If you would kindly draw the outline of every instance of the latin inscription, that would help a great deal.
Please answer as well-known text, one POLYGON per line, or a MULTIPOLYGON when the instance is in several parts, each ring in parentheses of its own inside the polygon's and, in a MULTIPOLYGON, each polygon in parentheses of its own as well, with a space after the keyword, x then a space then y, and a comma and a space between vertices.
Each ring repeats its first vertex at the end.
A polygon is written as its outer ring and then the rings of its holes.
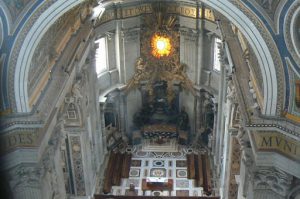
MULTIPOLYGON (((110 9, 106 10, 102 16, 98 20, 97 24, 99 25, 106 22, 116 19, 119 19, 133 17, 138 16, 142 14, 151 13, 153 12, 151 4, 143 4, 139 6, 128 7, 122 8, 110 9)), ((189 6, 182 6, 175 4, 168 4, 167 9, 167 13, 172 14, 177 14, 183 16, 194 18, 202 18, 202 8, 189 6)), ((209 20, 214 20, 214 16, 212 10, 206 8, 204 11, 205 12, 205 16, 204 17, 209 20)))
POLYGON ((37 136, 36 133, 30 132, 18 132, 20 133, 15 133, 8 135, 3 136, 0 138, 1 140, 1 152, 4 152, 11 149, 16 147, 33 146, 35 145, 37 140, 37 136))
POLYGON ((268 132, 266 133, 256 133, 254 136, 257 148, 260 150, 266 150, 270 151, 271 150, 277 151, 297 159, 300 159, 300 143, 295 140, 294 140, 279 133, 274 132, 270 133, 268 132))

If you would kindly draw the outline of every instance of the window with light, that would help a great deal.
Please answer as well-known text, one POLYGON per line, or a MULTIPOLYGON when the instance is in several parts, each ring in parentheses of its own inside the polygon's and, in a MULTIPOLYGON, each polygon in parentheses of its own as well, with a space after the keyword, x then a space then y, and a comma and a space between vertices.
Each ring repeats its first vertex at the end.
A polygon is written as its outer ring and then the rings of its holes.
POLYGON ((222 41, 218 38, 215 38, 214 41, 214 53, 213 68, 214 70, 219 72, 221 70, 220 66, 221 67, 219 55, 220 53, 220 48, 218 47, 221 42, 222 41))
POLYGON ((104 37, 94 42, 99 46, 97 47, 95 54, 95 58, 96 64, 95 62, 96 68, 97 77, 98 76, 102 73, 106 71, 108 67, 107 58, 107 51, 106 38, 104 37))

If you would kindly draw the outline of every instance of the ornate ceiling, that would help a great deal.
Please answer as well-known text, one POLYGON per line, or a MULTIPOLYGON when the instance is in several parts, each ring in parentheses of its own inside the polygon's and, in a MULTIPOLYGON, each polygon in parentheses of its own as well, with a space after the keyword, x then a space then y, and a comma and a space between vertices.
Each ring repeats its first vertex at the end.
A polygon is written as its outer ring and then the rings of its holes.
MULTIPOLYGON (((226 17, 241 30, 258 59, 258 63, 263 76, 265 101, 264 102, 264 113, 267 115, 279 115, 284 111, 300 116, 298 108, 294 104, 294 80, 299 79, 300 68, 299 65, 299 48, 298 44, 299 36, 299 2, 291 0, 279 1, 272 1, 262 0, 250 1, 246 0, 238 1, 234 0, 221 2, 214 0, 198 4, 194 1, 187 1, 180 1, 183 6, 179 10, 178 3, 173 1, 168 8, 168 12, 190 17, 201 18, 200 5, 205 5, 209 8, 215 9, 226 17), (239 10, 232 10, 233 6, 239 10)), ((38 46, 47 30, 62 16, 76 6, 83 2, 96 3, 95 1, 73 0, 67 2, 47 1, 39 0, 35 1, 23 0, 5 0, 0 2, 0 27, 2 27, 0 32, 1 46, 1 114, 7 114, 13 112, 30 112, 30 96, 33 91, 28 90, 29 69, 33 59, 33 53, 38 46)), ((101 1, 107 10, 102 17, 97 19, 96 26, 112 19, 129 17, 143 13, 151 13, 152 11, 146 2, 136 1, 132 0, 127 2, 105 1, 101 1)), ((205 16, 211 16, 210 20, 214 20, 211 10, 207 8, 205 16)))

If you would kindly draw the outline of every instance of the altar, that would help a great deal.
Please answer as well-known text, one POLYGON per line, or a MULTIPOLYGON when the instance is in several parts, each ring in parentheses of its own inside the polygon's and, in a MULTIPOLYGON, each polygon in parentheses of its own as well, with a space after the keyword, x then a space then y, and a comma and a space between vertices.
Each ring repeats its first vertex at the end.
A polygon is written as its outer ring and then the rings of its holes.
POLYGON ((169 191, 169 195, 171 195, 171 191, 173 190, 173 179, 162 178, 152 177, 148 177, 150 178, 142 179, 142 187, 143 195, 145 195, 145 191, 149 190, 152 191, 162 191, 167 190, 169 191))

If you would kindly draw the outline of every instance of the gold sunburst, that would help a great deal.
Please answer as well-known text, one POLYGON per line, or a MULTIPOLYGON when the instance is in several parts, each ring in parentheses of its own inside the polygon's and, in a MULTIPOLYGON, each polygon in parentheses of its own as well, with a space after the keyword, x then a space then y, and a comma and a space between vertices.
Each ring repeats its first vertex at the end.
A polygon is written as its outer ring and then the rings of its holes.
POLYGON ((151 52, 154 57, 158 58, 165 57, 169 56, 172 47, 171 42, 169 37, 163 36, 156 33, 157 34, 154 34, 151 40, 151 46, 152 50, 151 52))

